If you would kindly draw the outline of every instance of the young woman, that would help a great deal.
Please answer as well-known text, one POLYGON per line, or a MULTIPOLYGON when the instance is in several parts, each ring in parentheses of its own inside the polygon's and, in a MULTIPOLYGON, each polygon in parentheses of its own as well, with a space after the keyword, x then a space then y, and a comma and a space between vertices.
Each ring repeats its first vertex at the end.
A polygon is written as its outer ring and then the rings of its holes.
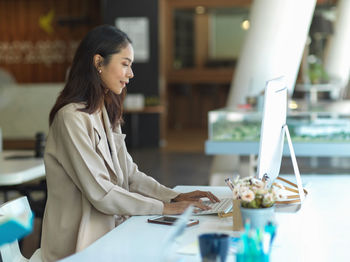
POLYGON ((180 214, 191 204, 202 209, 208 209, 199 199, 206 196, 213 202, 220 201, 210 192, 198 191, 182 194, 160 184, 152 178, 140 172, 127 151, 124 140, 125 135, 121 133, 120 126, 122 122, 123 104, 126 86, 134 75, 131 67, 134 57, 131 41, 126 34, 112 26, 99 26, 88 33, 81 43, 76 52, 67 82, 50 113, 50 128, 47 140, 44 159, 45 163, 48 192, 48 196, 43 223, 41 248, 44 261, 55 261, 83 249, 125 220, 129 215, 176 214, 180 214))

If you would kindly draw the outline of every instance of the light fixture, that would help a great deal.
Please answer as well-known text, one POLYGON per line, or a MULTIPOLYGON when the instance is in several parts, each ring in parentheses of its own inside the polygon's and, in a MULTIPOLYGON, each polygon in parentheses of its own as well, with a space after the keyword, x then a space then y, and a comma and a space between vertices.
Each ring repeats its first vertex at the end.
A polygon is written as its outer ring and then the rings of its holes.
POLYGON ((293 110, 298 109, 298 105, 296 101, 292 100, 289 102, 289 108, 293 110))
POLYGON ((250 21, 248 19, 244 19, 241 24, 241 28, 244 30, 248 30, 250 27, 250 21))
POLYGON ((203 6, 197 6, 195 9, 195 11, 197 15, 201 15, 205 13, 206 11, 205 7, 203 6))

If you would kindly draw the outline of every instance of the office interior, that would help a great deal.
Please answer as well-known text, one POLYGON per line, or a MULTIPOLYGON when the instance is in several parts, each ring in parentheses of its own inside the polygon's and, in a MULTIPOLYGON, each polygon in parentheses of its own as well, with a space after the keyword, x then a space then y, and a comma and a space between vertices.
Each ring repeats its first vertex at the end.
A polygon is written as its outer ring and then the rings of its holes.
MULTIPOLYGON (((261 99, 264 86, 261 82, 235 86, 242 53, 250 27, 251 6, 260 1, 267 5, 276 2, 267 0, 149 0, 145 1, 83 0, 70 1, 64 0, 37 1, 15 0, 0 0, 0 143, 2 151, 24 151, 35 154, 39 132, 47 136, 49 111, 63 86, 76 48, 83 36, 92 28, 103 23, 119 26, 134 37, 135 59, 133 67, 135 76, 127 88, 128 96, 125 107, 123 131, 126 135, 126 141, 130 154, 141 170, 169 187, 180 185, 224 185, 223 178, 229 174, 239 173, 244 176, 254 173, 251 156, 247 155, 221 156, 206 153, 205 142, 211 139, 214 122, 210 122, 209 114, 220 114, 222 109, 229 107, 233 112, 237 107, 248 112, 261 110, 261 99)), ((346 143, 350 132, 347 128, 350 110, 349 75, 349 63, 344 62, 341 66, 347 72, 339 74, 332 69, 329 60, 332 42, 337 40, 339 32, 350 33, 350 21, 345 21, 340 29, 336 26, 341 6, 350 12, 350 7, 346 0, 317 0, 310 19, 305 22, 307 33, 302 45, 291 79, 289 98, 290 112, 301 112, 305 119, 323 118, 315 112, 325 113, 329 121, 318 128, 313 127, 311 137, 303 136, 304 142, 311 143, 316 139, 332 143, 334 134, 336 143, 346 143)), ((300 171, 303 175, 312 174, 336 174, 349 175, 350 162, 347 154, 332 156, 317 153, 307 156, 297 157, 300 171)), ((38 207, 38 214, 43 211, 45 181, 32 181, 17 187, 0 186, 0 203, 5 201, 4 194, 10 199, 22 194, 30 194, 38 207)), ((35 231, 20 242, 23 255, 29 258, 39 246, 41 219, 39 215, 35 220, 35 231)), ((281 174, 293 174, 293 169, 290 157, 284 157, 281 166, 281 174)), ((345 60, 350 60, 349 54, 334 54, 336 58, 347 56, 345 60)), ((339 41, 347 41, 348 37, 343 35, 339 41)))

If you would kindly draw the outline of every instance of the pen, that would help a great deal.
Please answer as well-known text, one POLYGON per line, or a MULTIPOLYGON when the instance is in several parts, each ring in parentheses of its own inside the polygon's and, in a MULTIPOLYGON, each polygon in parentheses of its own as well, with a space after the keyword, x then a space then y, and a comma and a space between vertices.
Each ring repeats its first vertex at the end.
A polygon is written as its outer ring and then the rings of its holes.
POLYGON ((263 252, 264 254, 268 254, 270 253, 271 245, 271 235, 268 233, 264 233, 263 238, 263 244, 262 242, 263 252))
POLYGON ((262 178, 262 181, 265 182, 269 182, 270 179, 268 175, 265 173, 262 178))
POLYGON ((234 190, 234 186, 230 178, 226 178, 225 181, 225 182, 232 191, 234 190))
POLYGON ((264 231, 269 234, 270 234, 271 239, 270 241, 272 245, 272 242, 274 239, 276 232, 276 227, 273 223, 269 222, 269 223, 265 225, 264 231))

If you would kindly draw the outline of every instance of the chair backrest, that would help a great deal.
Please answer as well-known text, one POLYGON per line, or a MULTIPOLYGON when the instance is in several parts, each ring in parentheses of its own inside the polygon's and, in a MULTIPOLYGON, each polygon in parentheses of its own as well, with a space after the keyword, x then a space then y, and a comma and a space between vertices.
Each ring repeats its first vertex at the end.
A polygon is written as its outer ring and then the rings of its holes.
POLYGON ((28 200, 26 196, 24 196, 9 201, 1 205, 0 206, 0 215, 7 215, 18 216, 24 213, 30 213, 31 211, 31 209, 28 200))
POLYGON ((7 244, 0 246, 0 250, 1 254, 2 262, 26 262, 29 260, 22 256, 18 243, 17 239, 16 241, 13 242, 9 244, 7 244))
MULTIPOLYGON (((21 197, 16 199, 9 201, 5 203, 0 206, 0 215, 4 216, 21 217, 21 216, 31 214, 31 209, 27 197, 21 197)), ((20 251, 17 239, 16 239, 11 243, 1 245, 0 248, 1 257, 3 262, 12 262, 29 261, 23 257, 20 251)))

